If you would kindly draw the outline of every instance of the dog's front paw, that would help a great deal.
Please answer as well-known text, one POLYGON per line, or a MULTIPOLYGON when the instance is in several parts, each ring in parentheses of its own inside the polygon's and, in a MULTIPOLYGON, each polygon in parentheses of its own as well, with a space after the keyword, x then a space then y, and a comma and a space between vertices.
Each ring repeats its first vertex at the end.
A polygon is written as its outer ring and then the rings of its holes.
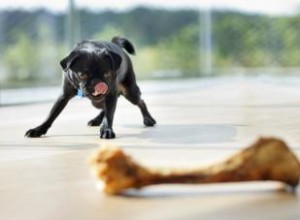
POLYGON ((107 128, 105 129, 101 129, 100 132, 100 138, 105 139, 111 139, 115 138, 115 134, 111 128, 107 128))
POLYGON ((41 126, 34 128, 27 131, 25 134, 26 137, 35 138, 39 137, 45 134, 46 134, 46 133, 48 129, 43 127, 39 127, 41 126))
POLYGON ((147 116, 145 117, 144 118, 144 125, 146 126, 150 126, 150 127, 155 125, 156 123, 155 118, 154 120, 151 116, 147 116))

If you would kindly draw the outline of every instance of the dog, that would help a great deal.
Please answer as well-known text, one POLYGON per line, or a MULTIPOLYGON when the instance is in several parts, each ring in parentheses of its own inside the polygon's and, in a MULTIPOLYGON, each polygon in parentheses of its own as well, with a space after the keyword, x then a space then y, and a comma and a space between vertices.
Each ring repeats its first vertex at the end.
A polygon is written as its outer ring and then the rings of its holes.
POLYGON ((137 83, 132 63, 127 53, 134 55, 135 49, 130 41, 122 37, 117 36, 112 38, 111 42, 87 40, 78 43, 68 56, 60 61, 63 72, 63 83, 61 95, 57 99, 52 108, 49 115, 42 124, 26 132, 25 136, 32 138, 39 137, 46 134, 49 128, 71 99, 76 96, 79 92, 85 97, 90 99, 93 106, 101 110, 97 116, 88 122, 88 126, 100 126, 100 138, 109 139, 115 138, 115 134, 113 130, 113 122, 118 96, 122 95, 133 104, 140 108, 143 118, 144 125, 149 126, 153 126, 157 123, 150 114, 145 103, 141 98, 141 93, 137 83))

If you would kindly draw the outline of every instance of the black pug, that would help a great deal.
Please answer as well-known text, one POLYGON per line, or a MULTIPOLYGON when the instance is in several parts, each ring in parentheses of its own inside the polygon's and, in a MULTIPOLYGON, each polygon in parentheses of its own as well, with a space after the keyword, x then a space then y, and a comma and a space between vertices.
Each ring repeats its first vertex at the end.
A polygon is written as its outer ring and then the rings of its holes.
POLYGON ((135 50, 132 44, 127 39, 120 37, 113 37, 112 42, 96 41, 84 41, 78 44, 71 52, 68 56, 61 60, 60 64, 64 72, 63 84, 62 89, 62 93, 58 98, 51 110, 49 115, 45 121, 40 125, 26 132, 25 136, 30 137, 39 137, 45 134, 57 117, 72 98, 77 95, 79 90, 85 97, 90 99, 95 108, 102 109, 99 114, 87 124, 91 126, 97 126, 101 125, 100 132, 100 137, 107 139, 115 138, 115 134, 112 127, 115 110, 118 97, 121 94, 132 103, 140 108, 145 126, 154 126, 156 122, 148 111, 145 103, 141 98, 141 93, 139 88, 136 83, 135 75, 130 57, 123 51, 122 47, 130 54, 135 54, 135 50))

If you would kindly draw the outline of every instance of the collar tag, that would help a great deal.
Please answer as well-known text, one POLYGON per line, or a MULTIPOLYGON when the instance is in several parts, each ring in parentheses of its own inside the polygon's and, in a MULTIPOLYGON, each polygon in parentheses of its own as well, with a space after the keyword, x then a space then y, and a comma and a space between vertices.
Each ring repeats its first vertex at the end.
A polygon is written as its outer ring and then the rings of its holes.
POLYGON ((78 97, 83 98, 84 96, 83 91, 80 89, 78 89, 77 94, 78 97))

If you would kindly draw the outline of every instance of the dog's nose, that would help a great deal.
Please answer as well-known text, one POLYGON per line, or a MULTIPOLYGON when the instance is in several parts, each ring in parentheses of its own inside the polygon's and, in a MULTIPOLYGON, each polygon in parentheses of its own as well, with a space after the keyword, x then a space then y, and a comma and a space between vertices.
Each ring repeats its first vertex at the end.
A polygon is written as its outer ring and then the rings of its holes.
POLYGON ((108 91, 108 86, 107 84, 103 82, 101 82, 97 83, 94 87, 94 92, 91 94, 94 96, 103 95, 107 93, 108 91))

